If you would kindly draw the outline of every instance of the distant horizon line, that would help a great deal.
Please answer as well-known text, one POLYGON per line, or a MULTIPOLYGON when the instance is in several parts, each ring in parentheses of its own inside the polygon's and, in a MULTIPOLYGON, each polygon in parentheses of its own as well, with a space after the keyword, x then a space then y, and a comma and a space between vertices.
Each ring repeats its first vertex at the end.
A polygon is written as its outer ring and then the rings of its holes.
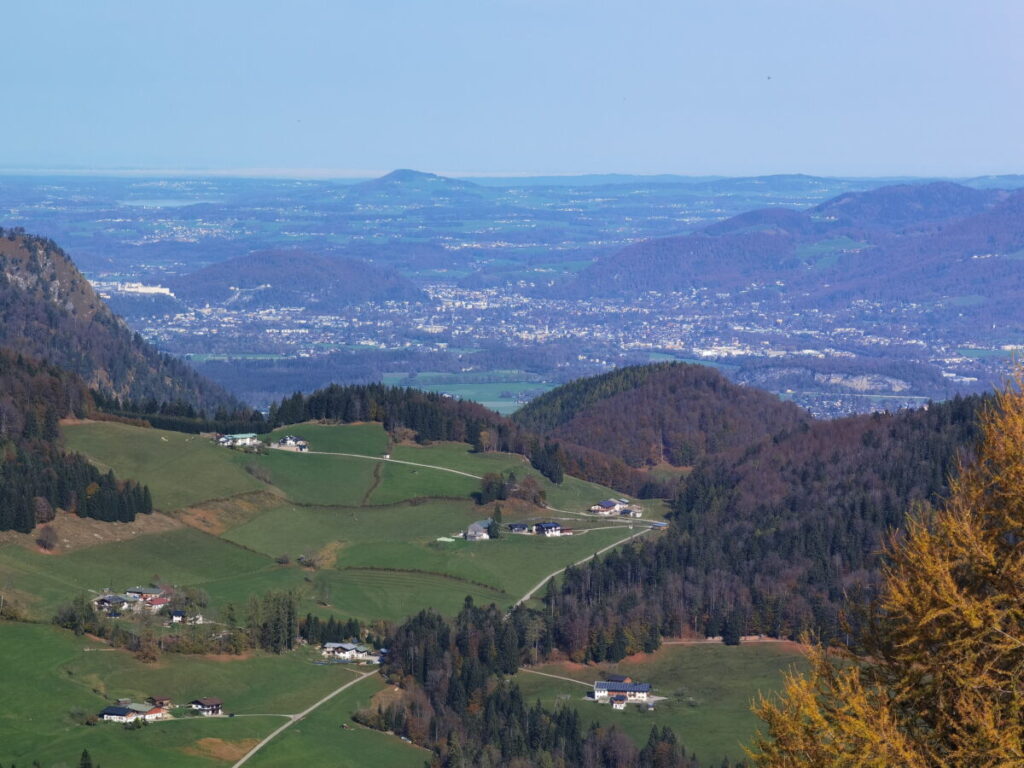
POLYGON ((715 180, 793 176, 855 180, 862 179, 921 180, 925 179, 964 180, 980 178, 996 178, 1020 176, 1024 173, 1010 171, 999 173, 923 175, 898 173, 873 175, 807 173, 802 171, 730 174, 695 173, 691 174, 669 171, 582 171, 578 172, 476 171, 439 172, 408 168, 394 168, 386 170, 356 169, 267 168, 197 168, 179 169, 157 168, 56 168, 0 166, 0 176, 74 176, 212 178, 318 180, 348 180, 359 181, 380 178, 398 170, 410 170, 455 179, 500 179, 579 178, 609 176, 661 178, 672 177, 700 180, 715 180))

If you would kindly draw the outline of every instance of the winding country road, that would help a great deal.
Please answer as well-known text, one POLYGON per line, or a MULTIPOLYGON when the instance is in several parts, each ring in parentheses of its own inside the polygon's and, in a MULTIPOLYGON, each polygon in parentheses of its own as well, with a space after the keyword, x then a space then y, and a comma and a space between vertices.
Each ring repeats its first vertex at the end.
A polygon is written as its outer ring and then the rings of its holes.
MULTIPOLYGON (((651 530, 648 526, 641 530, 609 545, 588 556, 572 564, 575 566, 580 565, 605 552, 623 544, 636 537, 644 534, 651 530)), ((568 565, 555 571, 547 575, 523 596, 512 605, 512 609, 528 600, 552 578, 565 571, 568 565)))
POLYGON ((459 470, 440 466, 395 459, 357 454, 347 453, 315 451, 307 451, 303 453, 311 455, 320 455, 339 456, 365 459, 380 462, 386 462, 438 470, 479 480, 483 477, 459 470))
MULTIPOLYGON (((335 452, 313 451, 306 451, 305 454, 312 455, 322 455, 358 458, 382 463, 385 462, 405 465, 445 472, 475 479, 482 480, 482 476, 446 467, 403 460, 358 454, 335 452)), ((594 515, 584 512, 565 510, 545 505, 546 510, 553 512, 581 517, 587 519, 596 519, 594 515)), ((610 518, 605 521, 621 525, 631 525, 635 522, 632 518, 628 520, 619 520, 615 518, 610 518)))
POLYGON ((283 725, 276 729, 256 745, 243 757, 234 764, 231 768, 239 768, 267 744, 282 732, 304 718, 319 707, 345 690, 355 684, 378 673, 378 669, 373 669, 346 683, 316 702, 305 710, 297 714, 288 716, 289 720, 283 725))
POLYGON ((548 677, 581 685, 589 689, 593 687, 593 683, 590 683, 559 675, 542 672, 525 667, 520 667, 519 670, 521 672, 548 677))

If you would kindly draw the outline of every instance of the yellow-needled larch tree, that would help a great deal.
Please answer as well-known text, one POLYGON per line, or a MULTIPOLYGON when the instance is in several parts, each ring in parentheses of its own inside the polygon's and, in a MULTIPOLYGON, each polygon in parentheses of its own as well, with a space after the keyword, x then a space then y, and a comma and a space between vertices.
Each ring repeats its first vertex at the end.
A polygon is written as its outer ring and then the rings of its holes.
POLYGON ((985 768, 997 766, 1024 766, 1024 428, 1024 377, 1019 371, 982 416, 982 438, 977 457, 952 478, 949 498, 935 511, 921 509, 912 515, 903 536, 890 539, 882 589, 860 653, 832 653, 817 647, 810 652, 811 672, 789 675, 782 696, 761 699, 754 708, 768 727, 749 754, 756 764, 765 768, 985 768))

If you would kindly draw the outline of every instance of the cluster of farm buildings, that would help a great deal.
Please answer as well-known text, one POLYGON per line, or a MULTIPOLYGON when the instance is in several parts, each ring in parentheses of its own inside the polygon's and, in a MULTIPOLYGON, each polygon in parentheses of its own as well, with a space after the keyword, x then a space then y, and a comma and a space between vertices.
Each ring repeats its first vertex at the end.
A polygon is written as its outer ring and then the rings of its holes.
POLYGON ((325 658, 345 662, 368 662, 381 663, 387 649, 376 650, 363 644, 350 643, 328 642, 322 645, 321 652, 325 658))
POLYGON ((203 624, 204 620, 201 614, 188 615, 185 610, 169 610, 172 599, 171 595, 161 588, 136 586, 128 589, 121 593, 106 592, 92 600, 96 610, 111 618, 118 618, 130 613, 138 614, 146 612, 156 614, 165 613, 171 623, 184 623, 203 624))
MULTIPOLYGON (((170 710, 174 707, 173 701, 168 697, 160 696, 152 696, 143 703, 135 703, 127 699, 121 699, 114 705, 105 708, 97 715, 100 720, 123 723, 152 722, 171 718, 170 710)), ((217 716, 223 714, 223 702, 216 698, 198 698, 188 703, 187 708, 203 716, 217 716)))
MULTIPOLYGON (((255 433, 240 433, 238 434, 224 434, 216 436, 217 445, 229 448, 244 448, 259 447, 264 444, 255 433)), ((307 452, 309 448, 308 442, 304 439, 293 435, 286 435, 271 443, 270 447, 278 449, 300 452, 307 452)))
MULTIPOLYGON (((509 533, 544 536, 549 537, 570 536, 574 534, 574 529, 566 528, 555 522, 539 522, 537 523, 511 523, 505 526, 509 533)), ((495 522, 489 518, 472 523, 463 533, 463 538, 468 541, 483 541, 491 538, 491 528, 495 522)))
POLYGON ((610 702, 614 710, 624 710, 627 703, 647 703, 649 709, 653 709, 653 704, 650 700, 651 684, 636 682, 629 676, 615 675, 606 675, 606 680, 596 681, 591 695, 594 700, 601 703, 610 702))
POLYGON ((601 516, 626 516, 636 518, 642 517, 643 513, 643 507, 626 499, 605 499, 590 507, 589 510, 593 514, 601 516))

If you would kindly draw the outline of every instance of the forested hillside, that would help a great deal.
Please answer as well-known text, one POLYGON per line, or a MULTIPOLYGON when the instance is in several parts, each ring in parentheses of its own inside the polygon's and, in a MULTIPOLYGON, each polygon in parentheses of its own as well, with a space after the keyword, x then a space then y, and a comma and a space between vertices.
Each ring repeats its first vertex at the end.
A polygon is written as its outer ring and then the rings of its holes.
POLYGON ((124 522, 133 520, 137 514, 152 512, 149 490, 132 482, 119 482, 110 471, 104 475, 80 455, 63 453, 58 446, 60 419, 67 416, 85 416, 90 406, 89 392, 79 377, 51 366, 28 360, 21 355, 0 349, 0 530, 31 531, 37 524, 51 522, 58 507, 85 517, 124 522))
POLYGON ((219 386, 203 378, 186 364, 156 350, 112 313, 63 251, 52 241, 0 228, 0 346, 51 363, 81 376, 89 386, 109 395, 125 398, 187 401, 197 408, 236 407, 238 402, 219 386))
POLYGON ((901 527, 909 510, 916 502, 934 502, 947 492, 947 478, 962 457, 969 457, 977 437, 976 416, 983 399, 971 397, 895 414, 878 414, 814 423, 787 435, 704 461, 686 478, 673 504, 673 524, 666 533, 568 571, 557 588, 547 594, 557 646, 578 660, 609 658, 657 644, 659 635, 673 636, 686 632, 734 639, 750 632, 797 638, 803 630, 815 630, 827 638, 840 635, 838 616, 848 595, 870 595, 879 578, 878 550, 887 532, 901 527))
POLYGON ((678 466, 691 465, 704 456, 754 444, 808 424, 809 417, 797 407, 761 390, 732 384, 713 368, 672 362, 618 369, 602 375, 570 382, 535 399, 514 414, 513 420, 522 427, 555 439, 591 448, 618 457, 631 466, 643 468, 665 462, 678 466))

